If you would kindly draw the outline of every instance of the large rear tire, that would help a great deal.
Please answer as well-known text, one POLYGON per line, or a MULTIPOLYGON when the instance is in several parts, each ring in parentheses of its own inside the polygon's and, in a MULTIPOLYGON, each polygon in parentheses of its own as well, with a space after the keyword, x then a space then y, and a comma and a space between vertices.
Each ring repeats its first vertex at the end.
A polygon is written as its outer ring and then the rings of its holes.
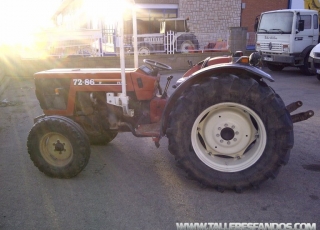
POLYGON ((75 176, 83 170, 89 161, 90 153, 90 145, 89 140, 80 126, 75 122, 69 118, 54 116, 48 116, 37 121, 29 133, 27 144, 29 155, 35 166, 42 172, 50 177, 65 178, 70 178, 75 176))
POLYGON ((192 86, 191 89, 186 90, 176 103, 173 110, 170 114, 170 119, 167 134, 169 141, 169 151, 174 155, 177 162, 190 176, 206 186, 214 187, 221 191, 225 189, 234 189, 239 192, 248 187, 258 187, 260 183, 270 178, 275 178, 281 166, 288 162, 291 148, 293 147, 293 125, 289 114, 281 98, 264 83, 260 83, 250 78, 244 79, 228 74, 221 74, 210 78, 203 82, 192 86))

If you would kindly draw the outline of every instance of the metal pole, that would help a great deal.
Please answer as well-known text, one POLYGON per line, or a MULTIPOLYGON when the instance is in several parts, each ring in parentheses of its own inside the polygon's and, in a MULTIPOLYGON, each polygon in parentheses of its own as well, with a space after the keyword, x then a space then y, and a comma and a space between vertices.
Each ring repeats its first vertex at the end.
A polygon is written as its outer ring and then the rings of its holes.
POLYGON ((138 68, 138 55, 137 38, 137 27, 136 12, 136 8, 134 0, 133 3, 132 12, 133 28, 133 35, 134 41, 133 39, 134 53, 134 68, 138 68))
POLYGON ((122 94, 123 97, 126 97, 126 86, 125 69, 125 63, 124 46, 124 39, 123 22, 123 14, 122 16, 119 23, 119 29, 120 35, 119 39, 120 53, 120 66, 121 70, 122 94))

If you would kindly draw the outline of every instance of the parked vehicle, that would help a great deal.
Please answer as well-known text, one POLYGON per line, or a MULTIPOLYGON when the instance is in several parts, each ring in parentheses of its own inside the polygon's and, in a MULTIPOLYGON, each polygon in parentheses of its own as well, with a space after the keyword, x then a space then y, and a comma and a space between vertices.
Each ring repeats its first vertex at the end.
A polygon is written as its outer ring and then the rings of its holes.
POLYGON ((275 71, 281 71, 284 67, 291 66, 298 67, 304 74, 309 75, 314 74, 309 65, 308 60, 310 52, 315 45, 318 44, 319 38, 319 28, 318 11, 314 10, 300 9, 288 9, 284 10, 269 11, 261 14, 259 24, 257 31, 256 51, 262 52, 261 53, 263 61, 270 70, 275 71))
MULTIPOLYGON (((138 41, 138 53, 141 55, 148 55, 152 53, 161 52, 166 52, 173 53, 178 52, 185 53, 199 49, 199 43, 197 38, 194 33, 190 32, 187 23, 189 19, 179 18, 166 18, 168 19, 163 19, 158 22, 160 30, 156 33, 142 33, 147 30, 143 28, 147 26, 143 21, 139 20, 137 21, 138 31, 139 32, 137 37, 138 41)), ((132 38, 126 41, 125 47, 131 46, 131 51, 133 51, 133 47, 132 38)), ((152 22, 153 25, 157 22, 152 22)), ((132 25, 132 23, 128 23, 132 25)))
POLYGON ((151 137, 158 148, 161 137, 167 136, 169 143, 169 150, 174 156, 178 165, 192 178, 207 186, 213 187, 221 191, 231 189, 239 192, 247 188, 256 188, 265 180, 276 177, 280 168, 288 162, 294 142, 293 123, 307 119, 313 115, 313 111, 290 115, 290 113, 302 105, 301 101, 293 103, 286 107, 281 98, 266 82, 274 80, 269 74, 254 66, 259 63, 259 55, 255 54, 250 57, 209 57, 195 65, 190 63, 191 68, 179 81, 173 94, 169 97, 167 92, 172 76, 168 77, 164 90, 160 85, 160 70, 171 70, 171 66, 148 59, 138 69, 125 69, 125 75, 121 75, 121 70, 101 68, 93 69, 54 69, 35 73, 35 92, 44 114, 36 118, 28 137, 27 145, 31 160, 40 171, 51 177, 70 178, 80 173, 87 165, 90 155, 90 144, 106 144, 112 141, 119 132, 130 132, 137 137, 151 137))
POLYGON ((308 60, 310 64, 311 68, 311 70, 315 72, 316 74, 317 79, 320 81, 320 44, 318 44, 312 49, 310 53, 309 60, 308 60))

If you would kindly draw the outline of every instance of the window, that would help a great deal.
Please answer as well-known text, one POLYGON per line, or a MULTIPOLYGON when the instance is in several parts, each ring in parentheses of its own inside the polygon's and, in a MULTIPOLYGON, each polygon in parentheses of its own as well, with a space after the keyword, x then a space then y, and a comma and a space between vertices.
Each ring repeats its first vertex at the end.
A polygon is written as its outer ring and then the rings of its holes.
POLYGON ((311 29, 311 15, 301 15, 300 17, 298 16, 297 18, 296 29, 298 29, 298 21, 300 20, 304 20, 304 29, 311 29))
POLYGON ((313 15, 313 19, 314 29, 318 29, 318 15, 313 15))
POLYGON ((278 32, 286 33, 290 34, 292 29, 293 16, 293 12, 273 12, 271 13, 267 13, 262 15, 257 33, 280 33, 278 32))

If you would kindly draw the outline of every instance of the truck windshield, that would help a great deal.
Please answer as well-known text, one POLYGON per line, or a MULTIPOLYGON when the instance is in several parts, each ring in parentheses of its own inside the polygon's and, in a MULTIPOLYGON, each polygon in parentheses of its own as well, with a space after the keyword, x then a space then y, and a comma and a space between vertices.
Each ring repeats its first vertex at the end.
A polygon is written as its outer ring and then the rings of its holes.
POLYGON ((293 17, 293 12, 272 12, 274 13, 269 13, 263 14, 260 20, 259 29, 258 27, 257 33, 260 34, 265 34, 269 33, 276 34, 290 34, 292 29, 293 17))

